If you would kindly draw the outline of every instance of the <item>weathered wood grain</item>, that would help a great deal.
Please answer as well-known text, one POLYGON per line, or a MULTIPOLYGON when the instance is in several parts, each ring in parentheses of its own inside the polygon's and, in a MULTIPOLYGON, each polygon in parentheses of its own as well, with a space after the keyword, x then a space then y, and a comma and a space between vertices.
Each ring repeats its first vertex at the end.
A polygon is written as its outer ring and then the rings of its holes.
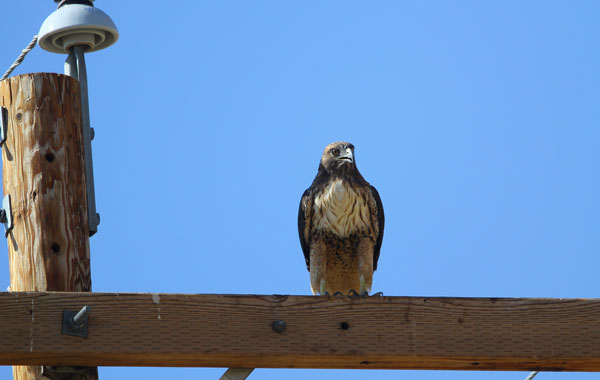
MULTIPOLYGON (((90 265, 83 146, 81 132, 80 92, 78 83, 74 78, 52 73, 37 73, 17 76, 0 82, 0 104, 7 108, 9 121, 7 139, 2 148, 4 194, 11 194, 14 227, 8 236, 8 243, 11 291, 91 291, 90 265)), ((14 380, 46 379, 40 375, 40 367, 14 367, 14 380)), ((96 368, 90 370, 89 379, 97 379, 96 368)), ((68 379, 82 379, 86 377, 74 376, 68 379)))
POLYGON ((22 364, 134 366, 172 366, 310 368, 494 370, 600 371, 600 299, 534 299, 373 297, 353 299, 346 297, 228 295, 63 293, 20 293, 0 293, 0 364, 22 364), (63 309, 77 310, 86 304, 92 307, 88 339, 61 335, 60 326, 63 309), (281 334, 272 328, 272 322, 284 320, 287 328, 281 334))

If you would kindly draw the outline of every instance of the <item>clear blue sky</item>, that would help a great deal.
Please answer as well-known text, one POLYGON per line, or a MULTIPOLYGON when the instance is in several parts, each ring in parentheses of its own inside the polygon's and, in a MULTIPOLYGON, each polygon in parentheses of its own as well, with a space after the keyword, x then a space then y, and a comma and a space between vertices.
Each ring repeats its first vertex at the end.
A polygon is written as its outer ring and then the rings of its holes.
MULTIPOLYGON (((600 263, 600 49, 600 2, 594 1, 238 1, 139 1, 97 0, 95 5, 112 16, 122 36, 111 48, 87 55, 92 123, 97 135, 93 143, 97 204, 102 219, 98 234, 91 239, 93 291, 105 292, 246 293, 310 294, 309 280, 296 231, 297 206, 302 192, 312 182, 323 147, 334 140, 347 140, 355 144, 358 166, 365 178, 378 188, 386 211, 386 231, 372 290, 403 296, 600 297, 598 270, 600 263)), ((251 379, 469 379, 524 380, 527 372, 261 370, 251 375, 251 379)), ((3 1, 2 5, 0 72, 9 66, 56 5, 50 0, 3 1)), ((217 379, 223 369, 100 368, 100 379, 217 379)), ((35 48, 14 74, 43 71, 62 72, 64 57, 35 48)), ((598 374, 543 373, 535 380, 596 379, 598 374)), ((5 243, 0 244, 0 289, 10 285, 5 243)), ((0 367, 0 379, 10 378, 10 367, 0 367)))

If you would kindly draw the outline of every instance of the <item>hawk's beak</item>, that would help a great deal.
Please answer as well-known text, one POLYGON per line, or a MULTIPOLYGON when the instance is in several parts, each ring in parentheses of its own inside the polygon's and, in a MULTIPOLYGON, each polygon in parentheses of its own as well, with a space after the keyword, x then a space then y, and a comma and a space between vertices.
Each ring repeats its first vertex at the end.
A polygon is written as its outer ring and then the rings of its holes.
POLYGON ((354 160, 352 149, 348 148, 346 150, 341 152, 339 157, 338 158, 339 160, 350 161, 348 162, 353 162, 354 160))

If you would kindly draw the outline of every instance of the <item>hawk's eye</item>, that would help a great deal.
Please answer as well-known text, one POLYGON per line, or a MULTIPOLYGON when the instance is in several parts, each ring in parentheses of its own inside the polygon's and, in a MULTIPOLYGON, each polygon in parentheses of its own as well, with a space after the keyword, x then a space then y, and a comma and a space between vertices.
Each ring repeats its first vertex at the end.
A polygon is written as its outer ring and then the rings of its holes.
POLYGON ((334 156, 338 156, 340 154, 340 150, 336 148, 337 149, 332 149, 331 152, 334 156))

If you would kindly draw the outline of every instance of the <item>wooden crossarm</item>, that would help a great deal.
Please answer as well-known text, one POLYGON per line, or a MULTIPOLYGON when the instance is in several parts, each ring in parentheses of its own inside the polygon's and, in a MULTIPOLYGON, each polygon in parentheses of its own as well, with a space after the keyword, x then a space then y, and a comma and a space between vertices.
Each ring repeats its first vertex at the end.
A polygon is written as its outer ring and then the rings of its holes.
POLYGON ((593 371, 600 371, 600 299, 454 298, 389 297, 372 296, 367 298, 260 295, 74 293, 66 292, 2 292, 0 296, 0 365, 158 366, 309 368, 397 369, 593 371), (78 310, 85 305, 91 306, 87 338, 63 335, 61 329, 63 310, 78 310), (272 328, 275 321, 282 321, 277 326, 281 333, 272 328))

